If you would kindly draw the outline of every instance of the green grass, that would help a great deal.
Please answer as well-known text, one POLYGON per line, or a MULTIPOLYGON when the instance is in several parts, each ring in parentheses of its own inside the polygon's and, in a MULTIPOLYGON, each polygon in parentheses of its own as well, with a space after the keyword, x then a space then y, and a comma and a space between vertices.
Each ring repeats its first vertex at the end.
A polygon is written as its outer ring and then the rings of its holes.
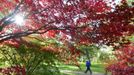
POLYGON ((61 75, 74 75, 76 74, 71 74, 61 73, 61 75))
POLYGON ((104 64, 93 64, 91 68, 94 72, 98 72, 103 73, 105 72, 104 64))
MULTIPOLYGON (((60 64, 58 67, 60 68, 58 69, 62 71, 63 70, 76 71, 84 72, 86 69, 85 63, 80 63, 80 66, 82 70, 80 70, 77 66, 71 65, 60 64)), ((104 68, 104 64, 96 63, 92 63, 91 69, 93 72, 104 73, 105 72, 104 68)), ((72 73, 67 73, 63 71, 62 73, 61 71, 61 75, 77 75, 72 73)), ((3 65, 2 63, 0 66, 2 67, 3 65)))
MULTIPOLYGON (((105 73, 103 72, 105 72, 104 68, 104 64, 96 63, 92 63, 92 64, 91 68, 93 72, 105 73)), ((76 71, 80 71, 80 70, 77 66, 69 65, 63 65, 63 64, 59 66, 59 69, 62 70, 67 70, 76 71)), ((86 69, 86 67, 84 63, 81 63, 80 65, 82 69, 81 71, 85 71, 86 69)))

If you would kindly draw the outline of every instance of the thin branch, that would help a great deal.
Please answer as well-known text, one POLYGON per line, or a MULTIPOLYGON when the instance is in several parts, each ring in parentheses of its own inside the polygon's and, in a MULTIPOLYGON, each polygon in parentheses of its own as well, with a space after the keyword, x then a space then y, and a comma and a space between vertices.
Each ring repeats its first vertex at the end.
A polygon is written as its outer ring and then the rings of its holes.
POLYGON ((51 30, 68 30, 82 28, 87 27, 85 26, 87 25, 79 27, 74 27, 68 26, 61 28, 54 27, 52 28, 48 28, 47 30, 47 25, 45 25, 37 29, 32 31, 30 30, 24 31, 26 32, 21 32, 12 34, 8 34, 4 36, 0 36, 1 40, 0 38, 0 42, 4 42, 3 41, 15 38, 19 38, 25 36, 27 36, 33 34, 42 34, 47 32, 51 30), (46 30, 42 32, 39 32, 40 30, 45 29, 46 27, 46 30))

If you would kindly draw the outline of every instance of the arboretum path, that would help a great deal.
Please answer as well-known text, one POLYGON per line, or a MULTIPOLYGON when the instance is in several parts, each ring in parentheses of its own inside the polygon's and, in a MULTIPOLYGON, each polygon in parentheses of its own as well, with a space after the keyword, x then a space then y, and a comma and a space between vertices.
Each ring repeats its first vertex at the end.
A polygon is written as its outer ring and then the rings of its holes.
MULTIPOLYGON (((74 75, 90 75, 89 71, 87 74, 83 73, 85 72, 79 71, 81 72, 77 71, 75 71, 65 70, 60 71, 66 74, 74 75)), ((93 74, 91 75, 103 75, 105 74, 93 72, 93 74)), ((109 73, 108 75, 110 75, 109 73)))

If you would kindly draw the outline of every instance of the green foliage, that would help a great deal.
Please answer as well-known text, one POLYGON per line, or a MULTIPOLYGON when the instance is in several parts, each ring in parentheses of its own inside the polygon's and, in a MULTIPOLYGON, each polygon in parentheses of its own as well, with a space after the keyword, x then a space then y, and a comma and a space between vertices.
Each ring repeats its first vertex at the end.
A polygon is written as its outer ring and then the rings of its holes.
POLYGON ((112 52, 113 48, 107 46, 103 46, 102 44, 102 46, 98 46, 94 45, 86 46, 82 45, 84 46, 80 46, 79 48, 84 54, 85 55, 81 56, 81 60, 86 61, 84 60, 88 60, 88 55, 90 59, 92 62, 101 62, 99 63, 103 62, 101 63, 106 63, 111 60, 115 58, 113 54, 112 55, 113 51, 112 52))
POLYGON ((133 1, 134 3, 134 0, 127 0, 127 1, 130 6, 133 1))
POLYGON ((132 36, 128 36, 125 38, 132 42, 134 42, 134 35, 130 35, 132 36))
POLYGON ((111 53, 100 52, 98 59, 100 62, 106 63, 111 60, 114 59, 114 55, 111 53))
MULTIPOLYGON (((82 59, 86 58, 85 57, 88 58, 88 55, 91 60, 95 57, 96 57, 99 50, 99 48, 98 47, 94 45, 86 46, 83 45, 78 48, 83 52, 85 56, 82 56, 82 59)), ((86 60, 87 60, 88 59, 86 59, 86 60)))
POLYGON ((0 19, 3 18, 4 15, 0 12, 0 19))
POLYGON ((32 75, 60 75, 60 72, 58 68, 54 66, 57 66, 55 65, 48 64, 44 63, 41 63, 41 65, 39 65, 35 71, 36 72, 32 75))
POLYGON ((55 74, 59 75, 60 73, 57 67, 56 66, 55 62, 57 59, 54 53, 46 51, 40 51, 39 48, 35 47, 28 47, 24 45, 22 45, 18 48, 17 49, 12 47, 6 46, 1 47, 0 53, 2 56, 2 58, 0 58, 0 61, 5 62, 7 62, 9 67, 11 66, 18 65, 23 66, 27 69, 26 70, 27 75, 35 75, 33 74, 38 75, 57 75, 55 74))

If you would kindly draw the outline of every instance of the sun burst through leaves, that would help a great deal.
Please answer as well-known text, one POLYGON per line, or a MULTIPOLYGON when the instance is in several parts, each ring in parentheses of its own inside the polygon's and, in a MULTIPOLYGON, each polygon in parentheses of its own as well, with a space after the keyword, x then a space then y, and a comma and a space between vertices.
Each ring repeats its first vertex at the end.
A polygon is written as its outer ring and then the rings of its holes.
POLYGON ((20 26, 24 25, 25 20, 24 22, 24 16, 20 14, 19 14, 15 16, 14 19, 15 21, 13 22, 20 26))

